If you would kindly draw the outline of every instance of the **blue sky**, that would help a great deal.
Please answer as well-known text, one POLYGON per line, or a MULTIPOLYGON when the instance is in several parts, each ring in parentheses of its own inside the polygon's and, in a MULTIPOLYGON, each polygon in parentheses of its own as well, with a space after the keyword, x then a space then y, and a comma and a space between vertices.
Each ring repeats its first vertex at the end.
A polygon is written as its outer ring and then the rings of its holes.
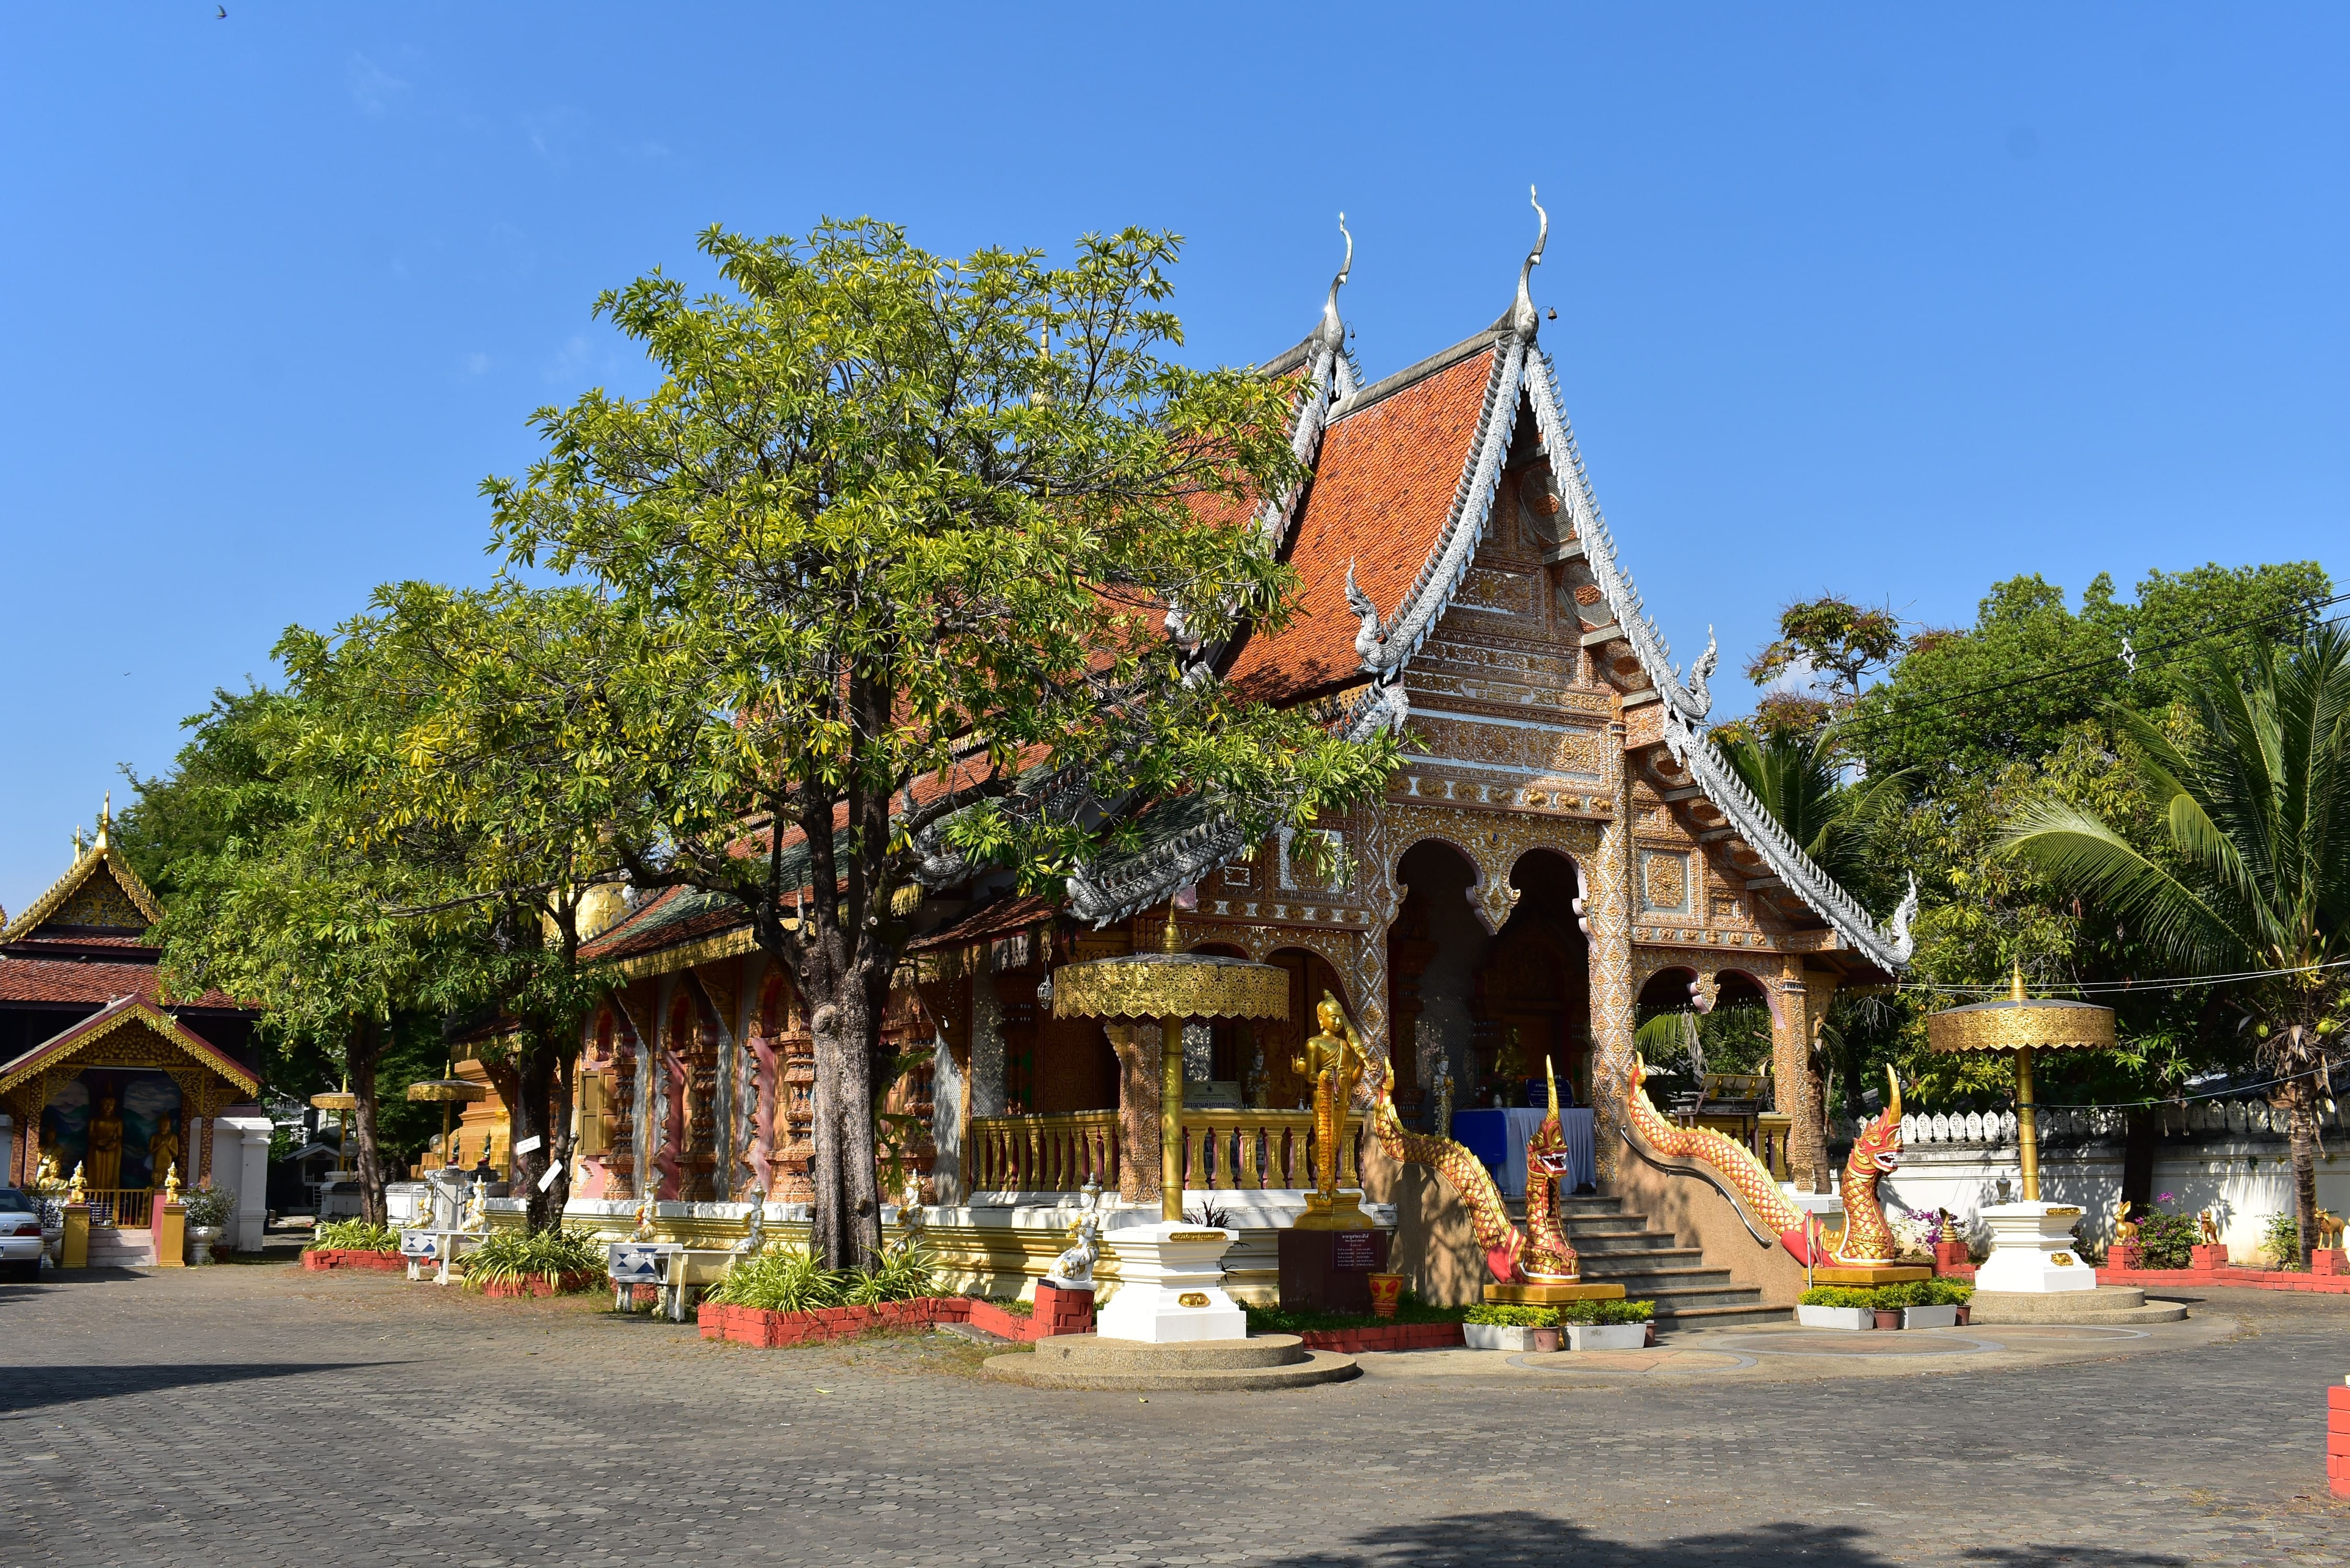
MULTIPOLYGON (((0 351, 0 624, 11 666, 0 692, 0 903, 18 909, 57 873, 121 763, 161 769, 213 686, 270 677, 267 649, 286 623, 332 624, 387 577, 484 578, 483 477, 527 463, 534 407, 645 375, 588 309, 595 292, 658 265, 695 275, 692 235, 707 223, 797 233, 820 213, 888 215, 945 252, 1141 223, 1188 236, 1178 299, 1201 360, 1260 359, 1304 335, 1338 255, 1333 214, 1345 208, 1359 244, 1346 307, 1372 377, 1481 328, 1508 302, 1539 182, 1555 223, 1536 292, 1595 483, 1648 603, 1685 659, 1716 625, 1731 665, 1759 645, 1782 602, 1832 587, 1936 625, 1966 619, 1988 583, 2029 569, 2076 591, 2094 573, 2313 556, 2345 574, 2345 34, 2340 7, 1379 7, 319 5, 173 4, 11 8, 0 69, 0 286, 15 303, 0 351)), ((1719 711, 1752 699, 1732 678, 1719 711)))

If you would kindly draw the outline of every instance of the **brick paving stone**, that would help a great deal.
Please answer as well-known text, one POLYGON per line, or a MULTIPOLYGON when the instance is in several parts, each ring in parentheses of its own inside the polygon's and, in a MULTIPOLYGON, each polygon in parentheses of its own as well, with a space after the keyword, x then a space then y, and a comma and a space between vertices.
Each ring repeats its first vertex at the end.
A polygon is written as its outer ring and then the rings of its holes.
POLYGON ((700 1339, 693 1327, 610 1316, 597 1298, 492 1302, 381 1276, 238 1266, 0 1289, 0 1564, 505 1563, 1371 1564, 1628 1563, 1659 1558, 1760 1564, 2342 1563, 2350 1558, 2350 1506, 2327 1495, 2324 1388, 2350 1371, 2350 1303, 2310 1294, 2211 1290, 2206 1304, 2243 1323, 2234 1338, 2160 1352, 1870 1375, 1573 1384, 1527 1372, 1431 1378, 1381 1369, 1346 1386, 1245 1396, 1028 1391, 978 1377, 983 1349, 944 1334, 772 1352, 700 1339))

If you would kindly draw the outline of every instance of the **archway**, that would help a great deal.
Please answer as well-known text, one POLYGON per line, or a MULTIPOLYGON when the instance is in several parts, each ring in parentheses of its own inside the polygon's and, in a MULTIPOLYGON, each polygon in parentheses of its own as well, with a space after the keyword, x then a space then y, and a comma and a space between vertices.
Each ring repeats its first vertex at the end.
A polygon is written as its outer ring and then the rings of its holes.
POLYGON ((1550 1059, 1562 1088, 1562 1103, 1590 1104, 1589 950, 1573 909, 1578 882, 1572 860, 1556 851, 1535 849, 1522 856, 1511 870, 1516 907, 1492 943, 1481 975, 1480 1042, 1490 1041, 1486 1080, 1479 1086, 1486 1097, 1499 1092, 1508 1104, 1526 1104, 1544 1079, 1544 1058, 1550 1059))
POLYGON ((1470 901, 1481 875, 1469 857, 1451 842, 1429 837, 1410 846, 1398 862, 1397 879, 1406 895, 1388 934, 1390 1033, 1395 1102, 1404 1118, 1427 1123, 1442 1084, 1450 1079, 1455 1106, 1473 1105, 1482 1071, 1477 1059, 1477 973, 1491 942, 1470 901))

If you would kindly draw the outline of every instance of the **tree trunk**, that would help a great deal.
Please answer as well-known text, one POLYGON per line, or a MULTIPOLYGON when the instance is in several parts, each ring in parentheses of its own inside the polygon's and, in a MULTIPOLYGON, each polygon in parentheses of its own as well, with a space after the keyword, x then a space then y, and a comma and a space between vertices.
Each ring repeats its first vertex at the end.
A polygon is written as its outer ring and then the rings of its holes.
POLYGON ((526 1229, 533 1233, 547 1229, 547 1195, 538 1191, 537 1183, 550 1156, 551 1133, 548 1114, 555 1074, 555 1048, 538 1029, 525 1029, 515 1071, 516 1096, 509 1104, 510 1193, 526 1199, 526 1229), (525 1149, 535 1138, 537 1147, 525 1149))
POLYGON ((2291 1097, 2287 1104, 2298 1230, 2297 1267, 2305 1271, 2312 1267, 2312 1254, 2317 1233, 2316 1155, 2318 1137, 2315 1085, 2313 1080, 2304 1077, 2284 1086, 2291 1097))
POLYGON ((370 1226, 386 1224, 384 1179, 379 1149, 377 1109, 377 1065, 383 1045, 383 1033, 370 1018, 355 1025, 347 1048, 347 1063, 356 1103, 354 1116, 363 1218, 370 1226))
POLYGON ((2154 1167, 2159 1127, 2159 1111, 2154 1107, 2133 1110, 2127 1118, 2122 1177, 2122 1195, 2142 1214, 2152 1205, 2154 1167))
POLYGON ((872 1106, 871 1059, 879 1031, 879 1016, 867 1006, 861 984, 845 977, 831 998, 812 992, 808 996, 814 1048, 814 1205, 812 1241, 828 1269, 872 1268, 880 1252, 880 1205, 872 1106))

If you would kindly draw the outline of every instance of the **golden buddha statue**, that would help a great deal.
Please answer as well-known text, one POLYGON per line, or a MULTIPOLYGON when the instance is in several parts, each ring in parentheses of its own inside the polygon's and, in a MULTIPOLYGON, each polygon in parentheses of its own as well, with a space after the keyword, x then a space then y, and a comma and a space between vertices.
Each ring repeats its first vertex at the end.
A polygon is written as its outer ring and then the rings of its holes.
POLYGON ((161 1116, 149 1142, 151 1186, 160 1191, 165 1186, 165 1171, 174 1172, 182 1152, 182 1141, 174 1127, 174 1119, 168 1112, 161 1116))
POLYGON ((87 1186, 105 1191, 118 1188, 123 1139, 123 1123, 114 1096, 103 1095, 88 1124, 86 1155, 83 1166, 87 1172, 87 1186))
POLYGON ((1358 1194, 1339 1192, 1347 1116, 1365 1069, 1364 1044, 1336 998, 1326 990, 1315 1012, 1321 1031, 1308 1039, 1292 1066, 1311 1084, 1314 1123, 1313 1169, 1315 1183, 1297 1228, 1315 1230, 1356 1230, 1371 1228, 1357 1206, 1358 1194))

